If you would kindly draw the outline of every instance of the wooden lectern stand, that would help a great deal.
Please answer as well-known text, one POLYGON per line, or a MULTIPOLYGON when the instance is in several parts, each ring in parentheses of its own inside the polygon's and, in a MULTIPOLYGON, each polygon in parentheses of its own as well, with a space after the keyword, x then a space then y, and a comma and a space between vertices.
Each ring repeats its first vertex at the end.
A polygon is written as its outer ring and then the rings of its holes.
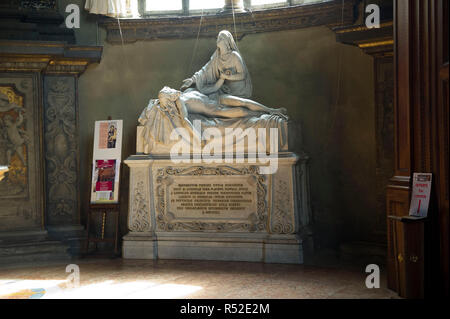
POLYGON ((114 243, 114 250, 113 252, 114 256, 119 255, 118 246, 119 220, 120 208, 120 204, 90 204, 87 219, 87 237, 85 251, 87 255, 89 252, 89 246, 90 242, 96 243, 97 248, 97 243, 101 242, 110 243, 114 243), (96 237, 92 238, 90 233, 91 221, 92 216, 99 215, 97 214, 102 214, 101 233, 100 237, 96 237), (113 237, 105 238, 105 232, 106 220, 107 216, 115 213, 115 229, 113 237))

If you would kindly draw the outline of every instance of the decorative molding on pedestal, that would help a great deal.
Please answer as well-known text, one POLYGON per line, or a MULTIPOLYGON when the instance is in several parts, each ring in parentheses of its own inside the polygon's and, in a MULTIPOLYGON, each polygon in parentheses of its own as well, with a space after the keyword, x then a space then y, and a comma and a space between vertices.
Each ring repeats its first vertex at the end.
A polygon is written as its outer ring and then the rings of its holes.
POLYGON ((131 232, 139 233, 146 232, 151 232, 153 227, 152 226, 150 211, 150 201, 149 194, 150 196, 149 181, 149 167, 140 167, 130 172, 130 185, 132 185, 130 191, 134 195, 130 197, 130 204, 128 218, 128 227, 131 232))
POLYGON ((292 202, 289 192, 293 185, 289 185, 289 181, 279 179, 275 182, 274 189, 274 198, 273 209, 270 220, 271 220, 271 232, 277 234, 291 234, 295 232, 294 222, 294 215, 290 213, 292 202))
POLYGON ((211 15, 202 17, 198 16, 166 17, 134 19, 120 19, 120 26, 116 19, 106 18, 98 24, 107 29, 107 41, 111 43, 121 43, 123 38, 124 43, 132 43, 136 41, 175 38, 216 37, 218 32, 225 29, 233 30, 238 40, 248 34, 297 29, 324 25, 331 26, 352 24, 355 20, 355 10, 358 0, 331 0, 313 4, 301 5, 282 8, 240 13, 211 15))

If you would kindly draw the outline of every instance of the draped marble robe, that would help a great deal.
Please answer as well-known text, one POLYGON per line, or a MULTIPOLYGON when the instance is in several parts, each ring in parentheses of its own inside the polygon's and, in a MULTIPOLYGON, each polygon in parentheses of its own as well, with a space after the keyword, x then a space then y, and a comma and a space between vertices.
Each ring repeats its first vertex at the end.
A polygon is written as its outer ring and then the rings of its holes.
MULTIPOLYGON (((148 106, 143 111, 138 119, 142 129, 138 135, 138 144, 142 144, 144 154, 169 154, 176 141, 170 139, 172 132, 184 129, 191 135, 194 129, 193 124, 196 120, 200 121, 202 130, 213 128, 218 130, 223 138, 219 140, 212 140, 207 143, 225 152, 225 148, 231 146, 226 144, 226 129, 242 129, 242 132, 237 134, 231 143, 236 146, 236 150, 247 154, 250 148, 255 151, 264 149, 271 154, 274 146, 270 140, 271 129, 277 129, 277 151, 288 151, 288 129, 287 120, 279 115, 266 113, 256 115, 249 112, 247 116, 231 117, 212 116, 211 110, 206 114, 192 111, 192 103, 203 104, 205 109, 216 107, 213 100, 200 96, 194 92, 183 93, 166 87, 158 95, 167 99, 163 104, 159 99, 151 99, 148 106), (246 133, 247 128, 253 128, 256 135, 256 144, 250 146, 246 133), (264 129, 266 133, 266 140, 259 140, 258 129, 264 129)), ((190 140, 179 134, 188 148, 192 148, 192 135, 190 140)), ((226 108, 221 108, 221 112, 227 112, 226 108)))
POLYGON ((217 100, 219 96, 225 94, 245 98, 250 98, 252 95, 252 84, 250 75, 247 68, 236 47, 227 60, 223 60, 216 49, 209 62, 193 75, 196 85, 198 91, 208 96, 209 98, 217 100), (235 62, 241 63, 241 66, 243 70, 244 78, 243 80, 233 81, 225 80, 223 84, 217 92, 210 94, 206 92, 206 88, 215 85, 220 78, 220 72, 227 70, 232 74, 236 74, 236 69, 235 62))

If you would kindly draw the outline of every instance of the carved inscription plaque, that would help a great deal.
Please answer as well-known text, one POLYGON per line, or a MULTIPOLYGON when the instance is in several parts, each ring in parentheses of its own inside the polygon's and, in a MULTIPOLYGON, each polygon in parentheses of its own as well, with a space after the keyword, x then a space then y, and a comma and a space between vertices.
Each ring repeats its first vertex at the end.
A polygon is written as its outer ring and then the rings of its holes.
POLYGON ((192 219, 235 220, 247 219, 251 213, 256 214, 257 208, 256 180, 251 176, 230 176, 225 179, 214 176, 193 177, 185 176, 180 176, 175 178, 173 182, 168 188, 169 200, 169 211, 178 219, 192 219))
POLYGON ((234 168, 226 166, 214 167, 199 167, 174 168, 170 167, 158 169, 156 181, 156 217, 158 230, 171 231, 217 231, 221 232, 238 231, 250 232, 257 231, 266 231, 267 227, 266 190, 265 176, 259 174, 258 168, 253 166, 238 168, 234 168))

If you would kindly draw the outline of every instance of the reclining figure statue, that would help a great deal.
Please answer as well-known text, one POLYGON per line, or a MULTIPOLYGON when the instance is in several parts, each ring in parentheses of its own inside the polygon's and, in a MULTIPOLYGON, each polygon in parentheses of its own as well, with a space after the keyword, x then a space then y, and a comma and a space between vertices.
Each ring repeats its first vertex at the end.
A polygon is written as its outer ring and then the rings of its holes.
MULTIPOLYGON (((285 108, 276 109, 265 106, 250 99, 252 92, 252 85, 250 76, 230 31, 220 31, 217 40, 217 48, 209 62, 189 79, 184 80, 180 91, 165 87, 158 93, 158 99, 152 99, 142 113, 138 122, 144 127, 141 131, 141 136, 143 143, 143 153, 169 154, 172 146, 177 142, 174 136, 178 135, 184 137, 186 144, 192 144, 193 138, 187 137, 185 131, 192 137, 196 135, 195 124, 196 120, 200 121, 202 129, 214 128, 219 130, 221 135, 225 137, 230 131, 226 129, 233 129, 236 142, 232 139, 231 143, 237 144, 250 134, 248 129, 266 129, 268 134, 270 129, 277 129, 277 150, 287 150, 287 125, 288 119, 285 108), (195 84, 195 88, 191 87, 195 84)), ((263 143, 269 151, 268 138, 264 141, 257 141, 257 145, 263 143)), ((223 147, 230 144, 230 140, 220 142, 223 147)), ((248 152, 248 144, 243 151, 248 152)))

